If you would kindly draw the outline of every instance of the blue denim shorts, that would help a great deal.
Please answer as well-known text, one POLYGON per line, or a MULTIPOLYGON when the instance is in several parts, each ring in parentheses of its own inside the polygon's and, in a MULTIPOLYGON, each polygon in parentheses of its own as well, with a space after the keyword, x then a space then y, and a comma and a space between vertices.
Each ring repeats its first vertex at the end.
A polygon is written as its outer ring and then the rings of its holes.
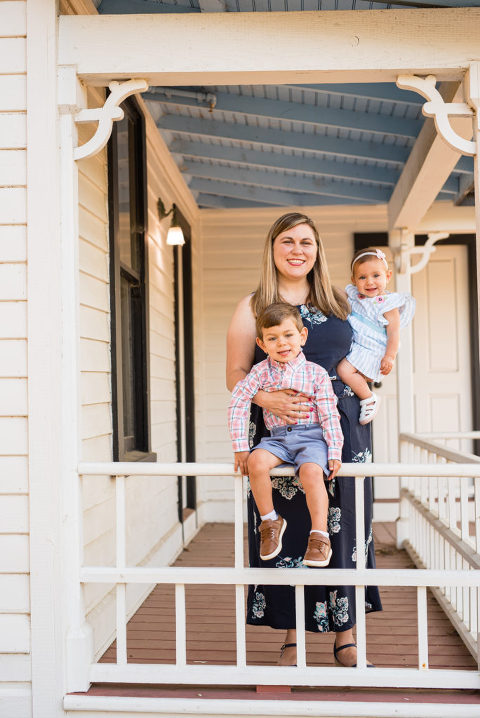
POLYGON ((319 424, 300 424, 284 426, 272 427, 271 436, 262 438, 257 446, 252 451, 261 448, 273 454, 287 464, 293 464, 297 473, 303 463, 314 463, 319 465, 327 477, 330 473, 328 466, 328 448, 323 436, 323 431, 319 424))

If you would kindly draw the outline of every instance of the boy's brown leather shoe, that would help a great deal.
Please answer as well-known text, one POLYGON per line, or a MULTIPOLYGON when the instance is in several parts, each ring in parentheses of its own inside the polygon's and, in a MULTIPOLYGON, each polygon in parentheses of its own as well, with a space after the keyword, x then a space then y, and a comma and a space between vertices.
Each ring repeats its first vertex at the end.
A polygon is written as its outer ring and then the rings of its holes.
POLYGON ((332 554, 330 540, 321 534, 315 532, 309 535, 308 545, 303 560, 303 564, 307 566, 318 567, 323 567, 328 565, 332 554))
POLYGON ((287 524, 286 520, 279 516, 275 520, 269 519, 262 521, 259 528, 261 538, 260 547, 260 558, 263 560, 268 560, 273 558, 278 555, 282 548, 282 537, 287 524))

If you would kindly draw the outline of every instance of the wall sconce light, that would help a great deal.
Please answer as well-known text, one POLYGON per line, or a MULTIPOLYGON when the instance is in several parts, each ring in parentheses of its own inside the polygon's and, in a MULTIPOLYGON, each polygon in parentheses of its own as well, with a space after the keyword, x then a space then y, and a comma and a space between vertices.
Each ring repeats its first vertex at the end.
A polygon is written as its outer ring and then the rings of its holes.
POLYGON ((177 208, 175 203, 173 203, 171 209, 167 212, 164 204, 161 198, 158 198, 157 205, 159 219, 162 220, 172 214, 172 218, 171 225, 168 231, 167 236, 166 243, 170 245, 184 245, 185 241, 183 233, 177 219, 177 208))

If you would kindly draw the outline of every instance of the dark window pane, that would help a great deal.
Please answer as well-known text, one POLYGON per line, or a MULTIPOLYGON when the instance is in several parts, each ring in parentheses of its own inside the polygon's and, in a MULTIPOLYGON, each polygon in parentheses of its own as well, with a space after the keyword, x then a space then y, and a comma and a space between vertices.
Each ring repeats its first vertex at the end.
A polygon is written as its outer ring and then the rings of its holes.
POLYGON ((133 353, 134 342, 132 314, 132 287, 130 283, 123 275, 121 278, 121 311, 122 319, 121 326, 122 360, 123 426, 125 446, 125 450, 129 451, 134 448, 135 440, 135 396, 134 387, 135 383, 133 353))

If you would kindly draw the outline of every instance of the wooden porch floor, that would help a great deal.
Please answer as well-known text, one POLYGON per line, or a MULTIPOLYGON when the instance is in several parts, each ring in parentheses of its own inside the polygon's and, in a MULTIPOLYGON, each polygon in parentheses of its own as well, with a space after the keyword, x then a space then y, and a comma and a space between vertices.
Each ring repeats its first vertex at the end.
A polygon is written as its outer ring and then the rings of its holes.
MULTIPOLYGON (((193 664, 235 664, 235 605, 234 586, 187 586, 186 593, 187 625, 187 662, 193 664)), ((377 666, 392 667, 417 667, 416 588, 381 588, 384 612, 367 615, 368 656, 377 666)), ((128 623, 127 632, 128 661, 135 663, 154 663, 163 664, 175 662, 175 621, 173 585, 158 585, 152 592, 128 623)), ((475 669, 475 662, 433 596, 428 596, 428 612, 429 664, 433 668, 475 669)), ((176 561, 175 566, 233 566, 233 524, 206 524, 176 561)), ((260 627, 247 626, 247 663, 258 665, 275 665, 284 635, 283 631, 260 627)), ((400 569, 414 567, 405 551, 398 551, 395 546, 394 524, 374 523, 377 567, 400 569)), ((332 634, 307 634, 307 663, 312 666, 333 665, 332 634)), ((101 662, 115 662, 115 643, 104 654, 101 662)))

